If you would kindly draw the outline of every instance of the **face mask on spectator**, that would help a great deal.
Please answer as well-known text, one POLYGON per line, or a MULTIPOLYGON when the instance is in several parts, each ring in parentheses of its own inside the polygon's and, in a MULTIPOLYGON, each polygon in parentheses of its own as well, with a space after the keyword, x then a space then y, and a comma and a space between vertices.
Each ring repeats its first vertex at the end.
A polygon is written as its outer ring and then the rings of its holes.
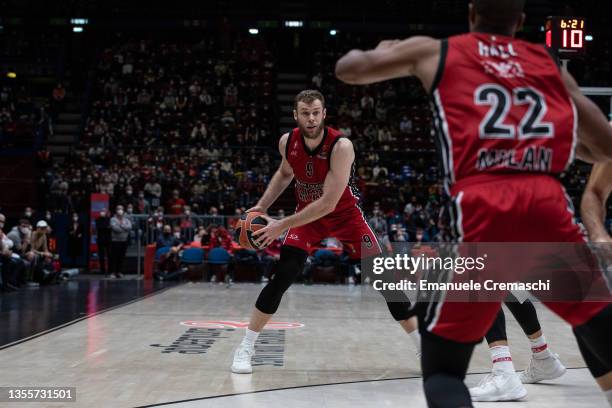
POLYGON ((189 210, 185 210, 184 214, 185 212, 185 215, 190 215, 191 211, 189 210))
POLYGON ((133 208, 132 207, 128 207, 127 209, 127 213, 130 214, 134 213, 133 212, 133 208))
POLYGON ((123 216, 124 212, 124 210, 122 209, 118 209, 116 212, 117 215, 119 216, 123 216))
POLYGON ((73 221, 78 221, 78 216, 73 216, 73 221))
MULTIPOLYGON (((27 235, 29 232, 29 228, 25 226, 24 227, 20 227, 19 230, 21 234, 27 235)), ((1 223, 0 226, 1 228, 1 223)))
POLYGON ((103 211, 99 213, 100 217, 106 217, 106 213, 107 212, 103 211))
POLYGON ((0 222, 0 229, 3 229, 5 224, 5 222, 0 222))
POLYGON ((131 190, 126 190, 126 194, 128 195, 132 195, 133 193, 133 191, 131 190))
POLYGON ((176 238, 180 238, 180 232, 175 232, 174 235, 176 238))
POLYGON ((32 216, 32 212, 30 211, 26 211, 25 214, 26 217, 30 217, 32 216))

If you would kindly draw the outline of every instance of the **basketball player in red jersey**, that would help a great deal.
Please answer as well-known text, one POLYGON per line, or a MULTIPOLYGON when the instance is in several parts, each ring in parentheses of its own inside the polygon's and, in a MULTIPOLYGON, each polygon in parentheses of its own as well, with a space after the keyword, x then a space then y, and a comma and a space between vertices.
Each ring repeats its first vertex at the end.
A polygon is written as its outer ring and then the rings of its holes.
MULTIPOLYGON (((459 239, 464 242, 584 242, 584 237, 575 223, 562 186, 553 176, 565 170, 576 156, 588 162, 612 161, 612 131, 598 108, 582 94, 570 74, 560 70, 545 48, 512 38, 524 21, 524 0, 473 0, 470 6, 469 19, 471 33, 439 40, 428 37, 415 37, 404 40, 383 41, 376 49, 368 51, 353 50, 339 60, 336 66, 336 77, 350 84, 367 84, 410 75, 418 77, 432 96, 432 109, 443 160, 446 191, 451 195, 457 214, 459 239)), ((463 382, 474 346, 488 330, 499 309, 499 303, 440 303, 431 306, 421 321, 424 388, 429 407, 472 407, 470 395, 463 382)), ((547 306, 571 324, 586 362, 602 388, 609 395, 612 388, 612 350, 609 346, 612 323, 612 305, 607 302, 546 302, 547 306)))
MULTIPOLYGON (((298 127, 282 136, 279 143, 279 149, 282 159, 280 166, 257 205, 249 210, 265 212, 295 178, 295 196, 298 204, 296 213, 279 221, 266 216, 268 225, 253 234, 259 243, 268 244, 287 231, 275 274, 259 295, 245 336, 236 351, 231 369, 235 373, 252 373, 251 358, 254 353, 254 345, 259 333, 277 310, 284 293, 301 272, 311 248, 327 237, 334 237, 341 241, 353 261, 357 262, 363 257, 375 256, 381 253, 381 249, 373 232, 367 223, 358 204, 357 190, 352 182, 355 155, 351 141, 336 130, 325 126, 324 121, 326 113, 324 96, 319 91, 307 90, 299 93, 295 98, 294 115, 298 127)), ((402 326, 414 342, 419 355, 420 339, 408 298, 405 302, 387 302, 392 315, 402 326)))

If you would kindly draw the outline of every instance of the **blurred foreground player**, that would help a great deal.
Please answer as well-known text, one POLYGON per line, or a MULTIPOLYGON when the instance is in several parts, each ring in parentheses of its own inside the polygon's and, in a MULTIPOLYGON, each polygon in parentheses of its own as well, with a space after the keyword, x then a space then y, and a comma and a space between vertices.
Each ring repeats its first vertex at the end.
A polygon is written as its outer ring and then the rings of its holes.
MULTIPOLYGON (((382 41, 374 51, 353 50, 339 60, 336 67, 336 77, 350 84, 366 84, 411 75, 418 77, 432 96, 432 109, 443 160, 446 191, 451 194, 460 224, 457 228, 460 242, 584 242, 584 237, 576 224, 563 187, 553 176, 565 170, 576 156, 590 163, 612 160, 612 131, 598 108, 581 93, 575 81, 566 71, 560 72, 556 63, 542 47, 512 38, 524 21, 524 0, 473 0, 469 9, 470 33, 439 40, 428 37, 415 37, 402 41, 382 41)), ((484 335, 497 315, 499 303, 441 303, 422 321, 422 366, 426 399, 430 407, 472 407, 470 395, 463 382, 474 346, 484 335)), ((545 302, 548 307, 571 324, 589 368, 609 378, 612 367, 612 350, 611 346, 612 308, 609 302, 567 302, 545 302)), ((598 381, 601 388, 609 394, 612 382, 598 381)))
POLYGON ((581 214, 582 220, 589 234, 590 240, 595 243, 612 244, 612 239, 604 224, 606 216, 606 203, 612 192, 612 163, 606 163, 604 164, 595 164, 592 169, 589 179, 581 200, 581 214))
MULTIPOLYGON (((275 274, 259 295, 244 338, 235 352, 231 371, 235 373, 252 373, 251 361, 257 336, 277 310, 284 293, 301 273, 311 248, 327 237, 335 237, 341 242, 353 261, 357 262, 363 257, 375 256, 381 253, 381 249, 358 204, 358 192, 352 182, 355 155, 352 143, 338 131, 324 125, 326 113, 324 96, 319 91, 307 90, 299 93, 295 98, 294 115, 298 127, 282 136, 279 143, 279 150, 283 160, 257 205, 247 211, 257 211, 265 213, 295 178, 295 194, 298 205, 295 214, 277 221, 267 216, 267 226, 253 233, 257 243, 267 245, 288 230, 282 246, 275 274)), ((420 340, 416 326, 416 320, 408 302, 387 302, 392 315, 410 335, 419 351, 420 340)))

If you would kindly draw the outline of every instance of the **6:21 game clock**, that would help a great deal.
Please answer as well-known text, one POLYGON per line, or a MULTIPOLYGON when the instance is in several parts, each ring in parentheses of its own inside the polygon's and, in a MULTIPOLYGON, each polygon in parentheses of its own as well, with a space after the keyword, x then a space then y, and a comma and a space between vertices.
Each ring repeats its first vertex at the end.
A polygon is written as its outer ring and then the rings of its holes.
POLYGON ((559 58, 569 58, 581 56, 585 53, 585 19, 580 17, 560 17, 556 16, 547 18, 545 26, 546 38, 546 46, 557 54, 559 58))

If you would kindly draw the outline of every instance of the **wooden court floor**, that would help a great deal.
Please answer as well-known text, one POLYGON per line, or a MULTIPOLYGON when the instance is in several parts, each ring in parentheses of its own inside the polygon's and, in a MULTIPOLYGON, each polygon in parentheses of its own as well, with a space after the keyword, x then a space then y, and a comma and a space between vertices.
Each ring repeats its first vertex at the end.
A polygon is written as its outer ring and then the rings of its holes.
MULTIPOLYGON (((390 315, 381 297, 356 286, 295 285, 287 292, 272 325, 259 336, 252 375, 236 375, 229 372, 234 348, 240 341, 253 304, 262 286, 258 284, 237 284, 230 288, 214 283, 189 283, 169 288, 142 299, 87 318, 40 336, 0 350, 0 386, 76 386, 76 403, 0 403, 8 407, 128 407, 151 406, 194 407, 424 407, 419 367, 410 341, 390 315)), ((586 369, 568 326, 539 305, 538 310, 550 346, 570 369, 564 377, 546 384, 527 386, 529 394, 525 401, 504 403, 508 407, 600 407, 606 404, 586 369)), ((525 369, 529 358, 528 344, 516 322, 507 313, 509 338, 516 368, 525 369)), ((467 382, 473 386, 490 368, 488 351, 480 344, 473 357, 467 382)), ((476 406, 493 407, 493 403, 483 403, 476 406)))

